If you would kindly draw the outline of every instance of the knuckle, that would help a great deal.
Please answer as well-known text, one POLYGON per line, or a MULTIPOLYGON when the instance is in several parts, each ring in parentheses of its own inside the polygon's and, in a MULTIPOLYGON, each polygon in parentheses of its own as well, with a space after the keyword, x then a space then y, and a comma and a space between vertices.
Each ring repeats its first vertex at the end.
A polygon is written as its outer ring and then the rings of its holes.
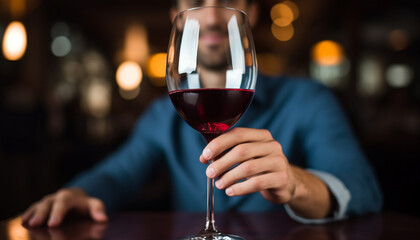
POLYGON ((280 149, 281 152, 282 150, 283 149, 281 144, 277 141, 273 140, 274 141, 270 141, 270 145, 271 144, 273 148, 280 149))
POLYGON ((237 139, 241 142, 244 141, 245 137, 244 130, 244 128, 238 127, 233 129, 232 128, 233 137, 237 139))
POLYGON ((28 211, 34 211, 44 204, 44 201, 42 200, 39 201, 34 203, 29 207, 28 211))
POLYGON ((289 177, 287 173, 285 172, 281 172, 277 174, 277 177, 278 181, 277 181, 279 186, 283 188, 284 187, 286 187, 289 181, 289 177))
POLYGON ((255 188, 259 191, 263 190, 264 188, 265 190, 265 185, 266 185, 264 181, 260 178, 252 178, 253 180, 253 184, 255 188))
POLYGON ((283 157, 279 157, 276 159, 278 159, 277 161, 279 165, 280 169, 284 170, 285 169, 287 168, 287 164, 288 164, 287 160, 283 157))
POLYGON ((263 135, 267 138, 272 138, 272 136, 271 132, 267 129, 262 129, 263 135))
POLYGON ((48 202, 54 199, 55 198, 55 194, 49 194, 45 196, 39 201, 36 203, 48 202))
POLYGON ((57 199, 61 200, 69 198, 71 195, 71 194, 70 190, 66 189, 62 189, 58 191, 56 197, 57 199))
POLYGON ((242 132, 242 128, 240 127, 235 127, 237 128, 233 128, 231 131, 232 133, 237 134, 242 132))
POLYGON ((235 154, 238 156, 236 157, 242 158, 247 156, 249 151, 247 146, 246 148, 246 146, 242 144, 243 145, 239 145, 235 147, 235 154))
POLYGON ((241 171, 247 175, 250 175, 254 174, 255 170, 255 166, 252 162, 246 161, 248 162, 245 162, 241 164, 241 169, 242 167, 241 171))
POLYGON ((280 155, 281 156, 270 156, 269 159, 270 163, 271 161, 271 165, 273 172, 285 171, 283 170, 287 169, 288 162, 286 158, 284 156, 280 155))

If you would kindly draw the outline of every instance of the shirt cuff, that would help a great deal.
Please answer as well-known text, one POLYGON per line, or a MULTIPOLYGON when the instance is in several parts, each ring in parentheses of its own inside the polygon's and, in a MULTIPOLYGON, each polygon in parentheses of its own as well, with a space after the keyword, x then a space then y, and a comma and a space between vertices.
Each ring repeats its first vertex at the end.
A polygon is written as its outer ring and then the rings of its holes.
POLYGON ((335 221, 341 220, 346 218, 346 212, 348 204, 351 198, 351 194, 344 184, 336 177, 328 173, 311 169, 306 170, 313 174, 322 180, 327 186, 334 197, 338 205, 334 212, 332 217, 319 219, 309 219, 301 217, 294 213, 290 206, 286 204, 284 206, 286 211, 291 218, 299 222, 306 224, 322 224, 330 222, 335 221))

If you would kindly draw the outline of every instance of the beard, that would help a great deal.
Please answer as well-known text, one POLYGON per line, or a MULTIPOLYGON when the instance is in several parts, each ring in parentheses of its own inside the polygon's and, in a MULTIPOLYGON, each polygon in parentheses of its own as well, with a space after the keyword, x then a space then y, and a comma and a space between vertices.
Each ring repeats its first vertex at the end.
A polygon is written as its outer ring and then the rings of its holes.
POLYGON ((211 26, 203 31, 200 35, 216 35, 222 39, 220 42, 209 44, 204 43, 199 45, 198 63, 202 67, 208 70, 215 71, 219 71, 227 69, 230 65, 231 59, 230 51, 226 48, 229 48, 227 31, 223 30, 218 26, 211 26))
POLYGON ((198 56, 198 65, 206 69, 214 71, 219 71, 224 70, 228 68, 230 64, 230 52, 225 52, 227 51, 217 49, 217 48, 221 48, 217 46, 212 46, 209 52, 204 53, 200 53, 198 56))

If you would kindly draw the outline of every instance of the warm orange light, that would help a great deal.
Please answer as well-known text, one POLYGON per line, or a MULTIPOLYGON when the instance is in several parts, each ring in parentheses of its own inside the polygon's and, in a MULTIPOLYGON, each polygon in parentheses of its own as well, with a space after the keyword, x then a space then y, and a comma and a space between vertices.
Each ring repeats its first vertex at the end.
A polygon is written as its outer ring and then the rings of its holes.
POLYGON ((12 18, 17 19, 22 18, 20 17, 24 16, 26 8, 26 0, 10 0, 10 10, 12 18))
POLYGON ((319 42, 312 48, 312 54, 313 60, 317 63, 321 65, 328 65, 326 66, 336 65, 340 64, 343 61, 344 57, 344 52, 342 46, 338 43, 334 41, 326 40, 319 42))
POLYGON ((271 27, 271 29, 273 36, 277 39, 281 41, 287 41, 291 39, 293 37, 294 33, 294 28, 292 24, 290 24, 284 27, 280 27, 273 23, 271 27))
POLYGON ((128 91, 128 90, 132 90, 138 87, 140 84, 143 76, 142 71, 140 67, 136 62, 130 61, 124 61, 126 62, 121 63, 117 70, 116 75, 116 79, 119 86, 121 88, 128 91))
POLYGON ((299 16, 299 9, 296 3, 292 1, 287 0, 281 3, 284 4, 288 6, 292 12, 293 14, 293 20, 296 20, 299 16))
POLYGON ((8 222, 7 228, 8 234, 10 239, 17 239, 26 240, 30 239, 30 238, 29 234, 26 228, 22 226, 22 222, 21 218, 15 218, 8 222))
POLYGON ((249 47, 249 41, 248 37, 244 37, 243 40, 243 45, 245 49, 248 49, 249 47))
POLYGON ((137 62, 141 64, 145 64, 149 55, 149 47, 147 39, 147 33, 146 29, 143 25, 135 24, 128 27, 126 31, 125 37, 124 50, 124 60, 128 60, 137 62))
POLYGON ((24 54, 26 50, 27 44, 27 36, 26 31, 24 26, 21 22, 15 21, 10 23, 6 29, 3 40, 2 50, 5 58, 11 61, 15 61, 21 59, 24 54))
POLYGON ((275 54, 269 53, 261 53, 257 55, 257 59, 259 67, 259 71, 260 71, 264 74, 272 76, 277 75, 284 73, 285 69, 285 61, 279 56, 275 54))
POLYGON ((291 8, 287 5, 283 3, 279 3, 279 4, 274 5, 271 10, 271 18, 274 23, 278 26, 283 27, 290 25, 291 23, 294 19, 294 14, 291 8))
POLYGON ((161 87, 165 86, 166 82, 165 80, 166 68, 166 60, 167 54, 165 53, 157 53, 150 58, 148 64, 148 74, 150 78, 151 83, 155 85, 156 86, 161 87))
POLYGON ((246 66, 252 66, 254 62, 253 55, 250 53, 246 53, 245 56, 245 62, 246 66))
POLYGON ((166 67, 166 53, 156 53, 158 54, 154 54, 149 60, 148 67, 148 72, 150 77, 157 78, 163 78, 165 77, 166 67))

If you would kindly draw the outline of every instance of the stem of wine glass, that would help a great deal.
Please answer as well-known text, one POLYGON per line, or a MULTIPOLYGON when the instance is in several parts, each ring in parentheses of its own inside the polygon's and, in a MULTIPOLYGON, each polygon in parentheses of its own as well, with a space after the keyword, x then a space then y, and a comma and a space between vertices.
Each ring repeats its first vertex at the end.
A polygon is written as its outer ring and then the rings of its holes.
MULTIPOLYGON (((219 232, 216 227, 215 223, 214 212, 214 186, 215 180, 207 177, 207 204, 206 219, 206 223, 204 228, 200 231, 199 235, 208 235, 219 234, 219 232)), ((219 133, 215 134, 209 133, 205 134, 203 134, 203 135, 208 143, 219 135, 221 134, 219 133)), ((210 164, 214 161, 210 161, 209 164, 210 164)))
POLYGON ((204 229, 202 230, 208 233, 218 233, 217 229, 215 225, 214 212, 214 179, 207 178, 207 205, 206 220, 206 224, 204 229))

